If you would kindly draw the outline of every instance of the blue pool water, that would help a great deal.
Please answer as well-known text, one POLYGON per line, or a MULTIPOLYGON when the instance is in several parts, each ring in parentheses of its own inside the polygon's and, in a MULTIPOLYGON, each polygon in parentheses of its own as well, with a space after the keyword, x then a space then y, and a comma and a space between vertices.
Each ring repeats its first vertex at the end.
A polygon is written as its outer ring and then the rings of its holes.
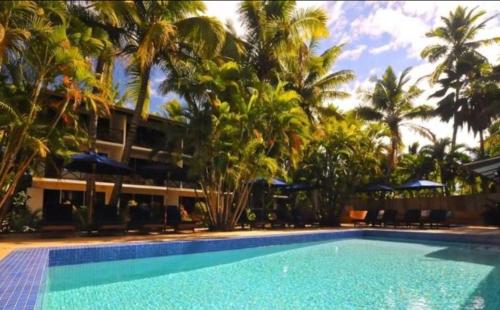
POLYGON ((407 243, 399 241, 367 239, 341 239, 325 242, 305 243, 161 257, 50 267, 42 303, 43 309, 500 309, 500 252, 479 246, 442 243, 407 243))

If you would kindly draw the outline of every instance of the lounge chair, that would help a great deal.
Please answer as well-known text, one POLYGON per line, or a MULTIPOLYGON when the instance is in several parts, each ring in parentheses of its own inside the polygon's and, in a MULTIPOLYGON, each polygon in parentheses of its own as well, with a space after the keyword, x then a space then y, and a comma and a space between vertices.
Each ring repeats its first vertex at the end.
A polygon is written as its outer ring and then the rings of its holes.
POLYGON ((430 211, 429 219, 429 223, 432 229, 433 225, 436 225, 436 228, 439 228, 439 225, 448 227, 450 226, 449 219, 451 216, 451 211, 450 211, 443 209, 436 209, 430 211))
POLYGON ((290 225, 293 221, 290 220, 285 208, 278 208, 275 212, 271 212, 275 215, 270 219, 271 227, 272 228, 276 228, 280 229, 285 228, 290 226, 290 225))
POLYGON ((430 224, 430 216, 431 210, 425 209, 423 210, 421 210, 420 217, 420 227, 423 228, 426 224, 430 224))
POLYGON ((421 211, 418 209, 409 209, 405 211, 403 222, 408 227, 413 226, 411 225, 417 226, 421 225, 421 211))
POLYGON ((130 208, 129 212, 130 216, 130 220, 128 225, 128 229, 134 229, 139 230, 143 232, 150 232, 154 231, 161 232, 163 231, 165 226, 164 221, 164 208, 162 207, 158 208, 161 210, 152 210, 152 207, 148 205, 140 205, 136 207, 130 208))
POLYGON ((375 225, 381 226, 383 222, 383 218, 385 213, 385 210, 381 209, 377 210, 372 210, 368 212, 366 219, 367 224, 371 224, 373 226, 377 226, 375 225))
POLYGON ((123 221, 118 214, 117 208, 112 206, 101 206, 96 207, 95 214, 95 222, 97 226, 97 230, 98 230, 100 234, 106 233, 110 233, 115 232, 125 234, 127 226, 123 221))
POLYGON ((364 210, 350 210, 349 212, 349 216, 351 221, 354 225, 354 227, 361 223, 367 224, 366 220, 368 213, 368 211, 364 210))
POLYGON ((198 222, 196 221, 186 221, 181 219, 181 214, 179 208, 179 207, 170 205, 172 206, 167 206, 166 211, 167 215, 166 224, 170 226, 174 227, 175 231, 181 231, 192 230, 194 233, 196 228, 198 227, 198 222))
POLYGON ((292 210, 291 214, 293 226, 299 228, 309 228, 320 227, 320 223, 313 211, 309 209, 304 209, 296 208, 292 210))
POLYGON ((395 227, 397 226, 397 210, 385 210, 381 221, 384 225, 384 227, 388 225, 391 225, 395 227))
POLYGON ((58 206, 47 207, 43 214, 43 217, 40 230, 41 234, 60 233, 76 233, 76 227, 73 218, 72 205, 60 205, 58 206))

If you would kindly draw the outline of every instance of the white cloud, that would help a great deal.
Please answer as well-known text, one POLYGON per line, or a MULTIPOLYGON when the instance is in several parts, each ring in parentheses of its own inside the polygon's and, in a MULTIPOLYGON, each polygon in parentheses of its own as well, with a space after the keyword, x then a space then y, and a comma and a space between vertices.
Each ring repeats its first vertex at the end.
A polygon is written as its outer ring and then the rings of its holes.
POLYGON ((388 43, 374 48, 371 48, 369 51, 370 54, 374 54, 374 55, 382 53, 389 50, 393 49, 394 44, 392 43, 388 43))
POLYGON ((206 5, 206 10, 205 14, 208 16, 213 16, 219 18, 223 22, 230 22, 234 27, 238 35, 243 35, 245 31, 242 24, 240 23, 238 13, 238 9, 240 1, 204 1, 205 7, 206 5))
MULTIPOLYGON (((394 2, 384 3, 385 5, 369 3, 372 7, 371 13, 367 16, 360 16, 351 23, 350 31, 354 37, 366 35, 372 38, 379 38, 386 34, 390 37, 390 41, 385 44, 370 50, 371 54, 378 54, 386 51, 400 49, 406 49, 409 57, 419 59, 421 50, 426 46, 435 42, 434 39, 428 38, 425 35, 429 30, 441 23, 440 16, 445 16, 457 6, 456 2, 444 2, 440 1, 428 2, 410 2, 394 2)), ((486 11, 488 17, 500 12, 500 7, 497 2, 475 2, 467 1, 459 4, 473 8, 479 5, 479 9, 486 11)), ((478 38, 497 36, 500 31, 500 22, 497 17, 488 24, 488 29, 483 30, 478 38)), ((496 61, 499 56, 498 47, 487 47, 482 50, 486 56, 491 57, 496 61)))
POLYGON ((359 59, 359 58, 367 48, 367 45, 362 44, 352 49, 343 51, 339 57, 339 60, 346 59, 354 60, 359 59))

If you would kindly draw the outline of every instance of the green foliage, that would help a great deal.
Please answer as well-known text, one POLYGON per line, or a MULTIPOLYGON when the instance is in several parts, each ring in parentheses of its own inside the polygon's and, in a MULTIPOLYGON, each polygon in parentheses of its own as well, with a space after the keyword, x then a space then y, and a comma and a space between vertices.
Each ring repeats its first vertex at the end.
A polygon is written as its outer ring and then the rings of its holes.
POLYGON ((40 211, 33 212, 27 207, 26 203, 29 198, 25 191, 20 191, 13 199, 12 203, 12 207, 11 211, 6 219, 2 223, 0 230, 2 232, 32 232, 36 230, 39 226, 40 220, 40 211))
POLYGON ((431 116, 432 107, 425 105, 415 106, 414 100, 423 93, 416 85, 407 86, 410 80, 409 73, 411 68, 405 69, 398 78, 390 65, 382 77, 376 80, 374 89, 370 92, 366 93, 366 98, 370 104, 359 107, 354 111, 362 118, 369 121, 381 122, 387 127, 391 144, 388 156, 388 162, 387 175, 390 177, 392 171, 397 163, 398 150, 402 143, 401 131, 400 130, 402 126, 406 126, 418 132, 426 134, 427 130, 423 127, 404 121, 419 118, 426 118, 431 116))
MULTIPOLYGON (((483 114, 471 112, 470 101, 473 97, 470 92, 481 92, 481 86, 477 84, 478 79, 474 72, 482 71, 484 67, 488 67, 488 59, 477 50, 483 46, 500 43, 500 36, 481 40, 476 38, 494 16, 479 21, 487 13, 483 11, 477 11, 477 8, 468 9, 458 5, 455 10, 450 12, 448 16, 441 18, 444 25, 440 25, 426 34, 429 37, 438 39, 439 43, 426 47, 421 53, 422 57, 428 59, 431 63, 440 62, 436 67, 430 79, 431 83, 438 83, 441 88, 430 97, 442 98, 437 103, 438 107, 435 112, 444 122, 453 119, 454 132, 452 138, 452 148, 455 147, 457 130, 465 124, 469 124, 473 130, 482 124, 477 118, 489 118, 483 114)), ((478 108, 476 100, 476 107, 471 109, 476 111, 483 108, 478 108)), ((481 141, 481 149, 483 149, 483 141, 481 141)))
POLYGON ((320 127, 305 150, 304 158, 294 175, 294 179, 317 186, 320 194, 320 211, 323 223, 337 225, 345 203, 349 201, 358 187, 381 175, 380 164, 382 146, 380 130, 377 125, 373 126, 366 124, 353 116, 349 116, 344 120, 338 120, 334 118, 323 119, 320 127))

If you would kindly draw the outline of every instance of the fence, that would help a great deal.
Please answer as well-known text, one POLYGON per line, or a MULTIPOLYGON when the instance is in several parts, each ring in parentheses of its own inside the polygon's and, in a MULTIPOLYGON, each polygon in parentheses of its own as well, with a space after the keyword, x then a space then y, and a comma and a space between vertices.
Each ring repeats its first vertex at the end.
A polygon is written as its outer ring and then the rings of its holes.
POLYGON ((398 215, 402 216, 407 209, 444 209, 452 211, 453 216, 451 220, 452 224, 477 225, 484 225, 483 213, 487 210, 487 206, 492 206, 496 202, 500 202, 500 193, 493 193, 491 194, 465 195, 464 196, 436 197, 411 198, 379 200, 361 199, 356 199, 350 202, 346 207, 342 216, 342 222, 349 222, 348 214, 350 210, 366 210, 374 208, 377 209, 393 209, 398 210, 398 215))

